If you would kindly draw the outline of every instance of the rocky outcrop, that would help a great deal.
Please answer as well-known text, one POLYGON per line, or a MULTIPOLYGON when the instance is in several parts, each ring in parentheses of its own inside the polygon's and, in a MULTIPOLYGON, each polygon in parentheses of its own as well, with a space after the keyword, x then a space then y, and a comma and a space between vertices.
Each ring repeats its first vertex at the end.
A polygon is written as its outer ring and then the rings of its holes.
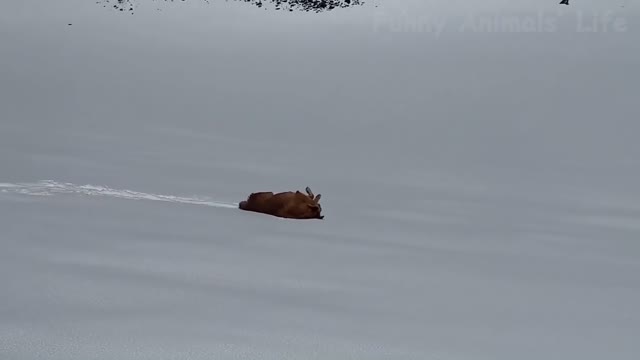
MULTIPOLYGON (((231 0, 232 1, 248 3, 261 8, 278 10, 291 11, 319 12, 330 11, 335 9, 363 5, 364 0, 231 0)), ((144 0, 102 0, 100 3, 105 7, 109 7, 122 12, 133 12, 135 7, 135 2, 144 0)), ((188 0, 146 0, 149 1, 172 2, 185 2, 188 0)), ((201 0, 209 2, 217 0, 201 0)), ((223 0, 229 2, 230 0, 223 0)))

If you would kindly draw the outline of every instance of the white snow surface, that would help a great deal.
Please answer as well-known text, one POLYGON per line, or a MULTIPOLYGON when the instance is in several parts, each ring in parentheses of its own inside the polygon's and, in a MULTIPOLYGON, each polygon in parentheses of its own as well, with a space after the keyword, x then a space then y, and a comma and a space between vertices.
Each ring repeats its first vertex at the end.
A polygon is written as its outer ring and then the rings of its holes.
POLYGON ((134 15, 112 11, 87 0, 3 2, 0 23, 0 360, 324 359, 509 360, 635 360, 640 358, 640 159, 638 11, 632 4, 584 0, 560 7, 556 1, 386 1, 320 15, 269 11, 239 2, 139 2, 134 15), (307 186, 322 196, 324 220, 284 220, 235 208, 252 191, 301 191, 307 186), (455 26, 470 12, 479 16, 544 16, 557 22, 555 32, 459 32, 455 26), (627 21, 626 31, 577 32, 576 21, 595 15, 627 21), (448 21, 443 33, 401 31, 400 22, 422 14, 448 21))

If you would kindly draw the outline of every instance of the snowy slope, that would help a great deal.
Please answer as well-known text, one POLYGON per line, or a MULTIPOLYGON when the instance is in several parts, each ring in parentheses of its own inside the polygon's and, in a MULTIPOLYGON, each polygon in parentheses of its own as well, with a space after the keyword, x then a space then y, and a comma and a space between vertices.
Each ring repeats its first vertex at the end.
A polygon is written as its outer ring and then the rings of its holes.
POLYGON ((0 359, 108 360, 147 359, 397 359, 444 360, 637 359, 640 352, 640 167, 638 84, 637 9, 584 0, 567 7, 540 1, 476 3, 398 0, 320 14, 274 12, 235 2, 140 3, 134 15, 111 11, 90 1, 29 1, 4 3, 0 18, 0 287, 0 359), (306 185, 322 195, 324 221, 291 221, 237 210, 234 205, 253 191, 303 190, 306 185), (558 27, 552 32, 459 32, 468 9, 476 16, 536 17, 541 10, 558 27), (576 31, 576 20, 593 14, 626 20, 626 31, 589 33, 576 31), (442 33, 400 31, 410 18, 424 14, 448 23, 442 33))

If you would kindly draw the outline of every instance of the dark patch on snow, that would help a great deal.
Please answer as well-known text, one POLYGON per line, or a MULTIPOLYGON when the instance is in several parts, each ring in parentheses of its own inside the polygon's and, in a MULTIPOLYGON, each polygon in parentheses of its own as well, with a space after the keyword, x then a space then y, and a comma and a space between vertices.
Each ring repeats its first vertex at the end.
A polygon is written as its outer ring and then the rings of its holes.
MULTIPOLYGON (((224 0, 227 1, 237 1, 251 4, 261 8, 269 9, 270 7, 276 10, 313 12, 317 13, 342 8, 363 5, 365 0, 224 0)), ((101 0, 97 2, 105 7, 109 7, 121 12, 129 12, 133 13, 135 7, 134 3, 141 0, 101 0)), ((186 0, 146 0, 149 1, 180 2, 186 2, 186 0)), ((214 0, 200 0, 208 3, 214 0)))

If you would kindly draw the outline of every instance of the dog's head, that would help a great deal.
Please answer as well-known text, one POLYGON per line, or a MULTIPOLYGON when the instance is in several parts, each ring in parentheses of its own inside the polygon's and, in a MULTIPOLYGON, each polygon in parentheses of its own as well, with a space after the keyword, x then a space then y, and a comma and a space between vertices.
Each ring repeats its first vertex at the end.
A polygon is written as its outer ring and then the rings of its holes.
POLYGON ((308 218, 324 219, 324 216, 320 214, 322 211, 322 205, 318 203, 321 198, 321 194, 314 195, 310 188, 306 186, 306 190, 308 197, 307 206, 309 214, 308 218))

